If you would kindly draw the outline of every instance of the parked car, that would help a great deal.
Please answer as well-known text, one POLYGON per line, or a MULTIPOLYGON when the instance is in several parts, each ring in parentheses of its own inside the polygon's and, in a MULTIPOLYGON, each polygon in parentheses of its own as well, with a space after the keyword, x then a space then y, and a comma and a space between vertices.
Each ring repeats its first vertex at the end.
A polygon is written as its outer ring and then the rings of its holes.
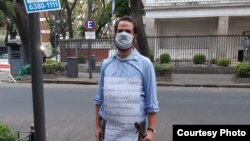
POLYGON ((9 63, 8 58, 8 54, 4 54, 0 56, 0 63, 4 64, 7 63, 5 64, 9 63))

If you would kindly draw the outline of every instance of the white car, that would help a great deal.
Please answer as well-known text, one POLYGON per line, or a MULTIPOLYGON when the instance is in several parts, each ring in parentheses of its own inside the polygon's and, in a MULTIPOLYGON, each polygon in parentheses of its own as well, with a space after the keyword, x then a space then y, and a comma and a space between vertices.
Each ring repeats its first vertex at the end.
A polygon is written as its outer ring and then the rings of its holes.
POLYGON ((8 54, 4 54, 0 56, 0 64, 8 64, 9 63, 8 58, 8 54))

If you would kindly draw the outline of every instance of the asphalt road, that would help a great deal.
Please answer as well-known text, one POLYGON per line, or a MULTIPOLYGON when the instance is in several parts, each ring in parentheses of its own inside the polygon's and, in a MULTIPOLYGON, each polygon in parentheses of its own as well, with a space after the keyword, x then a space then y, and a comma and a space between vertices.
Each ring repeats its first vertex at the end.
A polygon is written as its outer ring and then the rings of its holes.
MULTIPOLYGON (((155 137, 155 141, 172 141, 172 125, 175 124, 250 124, 250 89, 236 88, 204 88, 170 87, 158 87, 158 96, 160 107, 160 111, 158 115, 157 132, 155 137)), ((94 109, 93 100, 97 87, 93 85, 71 85, 45 84, 44 88, 47 141, 93 141, 94 117, 94 109)), ((29 126, 33 123, 33 118, 31 84, 6 84, 2 83, 0 86, 0 122, 6 123, 14 130, 29 130, 29 126)))

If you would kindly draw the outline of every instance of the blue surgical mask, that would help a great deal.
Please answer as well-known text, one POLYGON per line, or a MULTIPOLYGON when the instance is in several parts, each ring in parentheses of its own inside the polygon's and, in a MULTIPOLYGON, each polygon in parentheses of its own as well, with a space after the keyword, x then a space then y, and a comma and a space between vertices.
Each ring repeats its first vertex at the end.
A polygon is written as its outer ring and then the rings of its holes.
POLYGON ((130 34, 124 31, 116 34, 115 43, 116 47, 121 50, 126 50, 132 47, 133 42, 133 38, 135 38, 130 34))

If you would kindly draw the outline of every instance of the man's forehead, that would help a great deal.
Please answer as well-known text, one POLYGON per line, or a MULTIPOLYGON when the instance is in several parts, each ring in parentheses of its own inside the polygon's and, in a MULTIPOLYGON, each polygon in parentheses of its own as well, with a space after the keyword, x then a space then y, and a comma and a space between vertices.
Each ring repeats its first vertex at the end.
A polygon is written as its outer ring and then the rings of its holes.
POLYGON ((118 29, 120 27, 128 27, 133 28, 133 23, 132 23, 128 21, 120 21, 118 25, 118 29))

